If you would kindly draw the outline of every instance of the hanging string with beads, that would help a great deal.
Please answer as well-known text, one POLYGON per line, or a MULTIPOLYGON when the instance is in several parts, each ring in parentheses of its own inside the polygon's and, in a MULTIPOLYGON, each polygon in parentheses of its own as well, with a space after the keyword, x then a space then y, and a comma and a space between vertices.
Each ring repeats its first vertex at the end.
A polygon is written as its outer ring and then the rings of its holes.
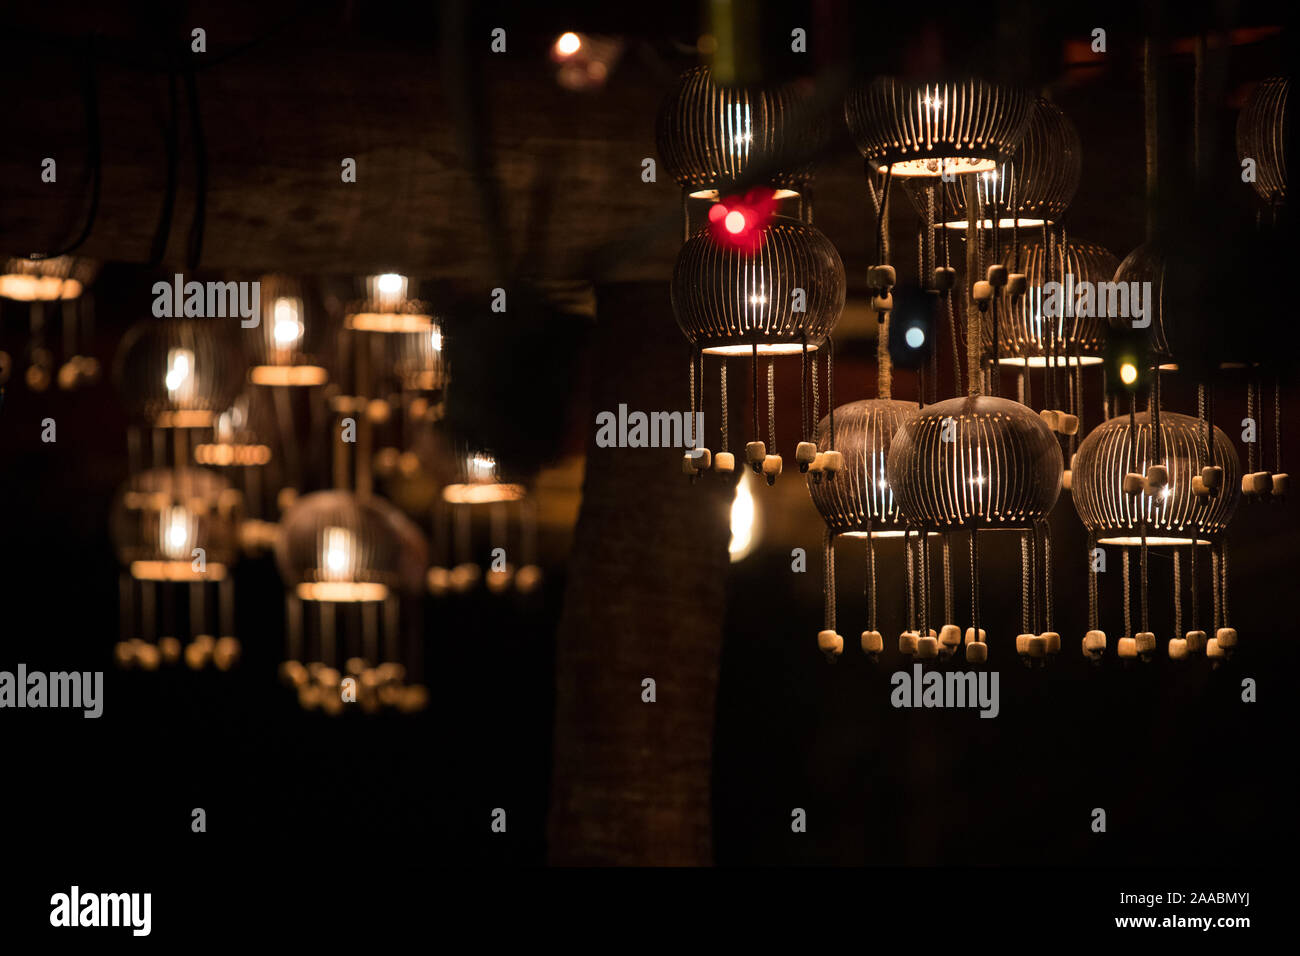
POLYGON ((835 584, 834 552, 833 548, 834 534, 828 527, 824 534, 824 629, 836 631, 835 584))
POLYGON ((1131 616, 1131 580, 1130 549, 1125 547, 1122 552, 1123 607, 1123 628, 1125 637, 1132 637, 1131 616))
POLYGON ((1020 536, 1021 585, 1021 633, 1027 633, 1032 625, 1030 621, 1030 564, 1029 531, 1021 531, 1020 536))
POLYGON ((1229 574, 1228 551, 1226 547, 1226 535, 1219 540, 1220 558, 1220 568, 1222 595, 1222 607, 1223 627, 1231 627, 1231 620, 1229 608, 1229 574))
POLYGON ((868 612, 868 630, 877 631, 877 582, 876 575, 875 542, 872 530, 872 522, 869 517, 867 524, 867 590, 868 612))
POLYGON ((752 398, 751 403, 753 420, 752 425, 752 434, 754 442, 760 440, 761 434, 759 427, 759 401, 758 378, 758 362, 757 343, 753 343, 751 349, 752 398))
POLYGON ((801 413, 800 426, 801 440, 808 441, 810 432, 815 431, 815 423, 810 427, 808 412, 808 358, 807 337, 805 332, 801 337, 800 393, 801 405, 801 413))
MULTIPOLYGON (((954 381, 953 396, 961 395, 962 387, 962 371, 957 324, 953 299, 953 289, 942 292, 951 339, 954 381)), ((951 268, 951 262, 949 238, 949 228, 941 229, 943 245, 943 258, 945 268, 951 268)), ((940 189, 941 209, 940 220, 945 223, 948 221, 947 203, 947 189, 940 189)))
POLYGON ((1183 637, 1182 618, 1181 553, 1176 547, 1173 551, 1173 585, 1174 607, 1174 637, 1183 637))
POLYGON ((905 576, 906 582, 906 607, 907 629, 915 632, 915 583, 913 553, 911 545, 912 529, 905 529, 904 539, 905 576))
POLYGON ((705 385, 705 367, 703 350, 701 348, 697 354, 698 362, 698 371, 696 379, 697 398, 698 402, 697 406, 699 418, 695 428, 698 447, 705 447, 705 441, 703 424, 705 407, 704 391, 705 385))
POLYGON ((1050 524, 1046 519, 1040 519, 1043 539, 1043 552, 1042 561, 1044 588, 1044 596, 1045 632, 1054 632, 1054 598, 1052 574, 1052 540, 1050 524))
POLYGON ((949 624, 954 623, 955 619, 954 611, 950 540, 948 535, 941 535, 943 584, 944 592, 944 611, 945 623, 949 624))
POLYGON ((827 355, 826 360, 827 394, 829 425, 828 449, 834 451, 836 446, 835 417, 834 388, 834 345, 832 337, 828 335, 826 339, 827 355))
POLYGON ((931 552, 928 531, 923 527, 918 538, 918 547, 921 553, 922 575, 921 590, 920 594, 922 613, 922 630, 923 635, 929 635, 931 628, 931 592, 932 570, 931 552))
POLYGON ((969 546, 970 550, 971 606, 972 626, 974 630, 975 639, 980 641, 979 570, 979 557, 977 537, 977 530, 973 527, 970 533, 969 546))
POLYGON ((1088 600, 1089 630, 1097 630, 1099 618, 1098 609, 1098 584, 1096 562, 1097 539, 1095 532, 1090 532, 1088 538, 1088 600))
POLYGON ((767 368, 767 387, 768 417, 770 449, 770 454, 776 454, 777 443, 775 425, 775 397, 774 358, 769 357, 767 368))
POLYGON ((1194 535, 1189 558, 1190 572, 1191 622, 1191 630, 1200 630, 1200 621, 1198 591, 1198 546, 1194 535))
POLYGON ((693 353, 690 358, 689 369, 690 416, 687 428, 687 441, 690 448, 697 448, 698 440, 695 433, 696 411, 696 358, 693 353))
MULTIPOLYGON (((927 192, 926 220, 925 225, 927 237, 926 256, 922 279, 926 289, 932 289, 934 285, 934 276, 936 264, 935 233, 936 225, 934 188, 929 188, 927 192)), ((937 402, 939 395, 939 370, 938 349, 933 341, 927 341, 930 348, 930 368, 928 378, 930 389, 930 402, 937 402)), ((927 336, 933 335, 933 329, 926 329, 927 336)))
POLYGON ((1258 415, 1257 384, 1252 373, 1247 383, 1246 402, 1246 417, 1252 421, 1256 435, 1256 441, 1247 443, 1247 456, 1248 462, 1247 471, 1251 473, 1258 471, 1258 415))
POLYGON ((1211 555, 1212 565, 1211 570, 1213 602, 1212 618, 1213 622, 1213 629, 1216 633, 1222 626, 1223 617, 1221 597, 1222 593, 1220 584, 1221 580, 1221 556, 1220 549, 1212 543, 1211 548, 1211 555))
POLYGON ((729 419, 727 373, 727 364, 724 357, 720 364, 720 403, 721 407, 720 416, 720 452, 729 452, 729 440, 728 431, 729 419))
POLYGON ((893 168, 891 163, 885 170, 882 191, 878 206, 877 225, 876 265, 886 264, 889 253, 887 232, 888 210, 893 168))
POLYGON ((810 372, 811 378, 812 404, 812 420, 815 424, 819 424, 820 420, 820 415, 819 390, 817 369, 819 352, 815 352, 812 359, 810 372))
POLYGON ((1282 418, 1280 388, 1280 373, 1274 379, 1274 463, 1274 472, 1278 474, 1283 473, 1282 462, 1282 418))
POLYGON ((974 177, 966 176, 964 185, 966 192, 967 222, 966 271, 963 305, 965 317, 967 387, 968 397, 977 397, 982 394, 981 370, 982 330, 982 321, 973 300, 973 282, 979 266, 978 249, 977 191, 973 182, 974 177))

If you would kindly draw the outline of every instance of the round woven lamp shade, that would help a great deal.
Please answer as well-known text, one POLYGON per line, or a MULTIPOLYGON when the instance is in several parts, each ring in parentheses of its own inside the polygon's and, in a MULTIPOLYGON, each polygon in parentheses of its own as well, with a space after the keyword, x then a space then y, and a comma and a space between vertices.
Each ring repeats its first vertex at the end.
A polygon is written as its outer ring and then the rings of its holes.
POLYGON ((237 524, 239 495, 224 478, 207 469, 191 468, 147 470, 131 477, 115 499, 110 520, 111 534, 119 561, 131 570, 134 577, 151 580, 188 579, 199 576, 193 573, 194 548, 202 549, 208 573, 219 577, 237 558, 237 524))
POLYGON ((329 378, 323 358, 331 349, 328 325, 309 300, 304 285, 292 276, 268 275, 260 279, 260 300, 261 316, 258 326, 247 330, 254 365, 250 372, 250 382, 261 385, 307 386, 324 384, 329 378))
POLYGON ((276 546, 276 561, 282 577, 303 599, 340 602, 385 600, 391 591, 418 592, 428 562, 427 547, 420 530, 391 505, 379 498, 362 499, 351 493, 334 490, 313 493, 298 499, 281 519, 281 533, 276 546))
MULTIPOLYGON (((1059 108, 1040 97, 1033 105, 1020 142, 1010 157, 992 170, 981 173, 975 179, 976 192, 983 208, 988 211, 996 202, 999 209, 999 226, 1029 228, 1057 222, 1071 202, 1078 188, 1082 164, 1082 148, 1077 128, 1059 108), (1014 193, 1015 209, 1009 207, 1014 193)), ((948 212, 943 225, 964 230, 967 226, 966 192, 960 181, 940 183, 948 212)), ((985 217, 984 228, 993 228, 992 217, 985 217)), ((909 195, 916 199, 916 193, 909 189, 909 195)))
POLYGON ((767 169, 766 183, 782 195, 803 192, 814 177, 810 165, 784 168, 785 154, 804 130, 793 130, 789 121, 799 99, 790 86, 767 90, 723 87, 715 83, 708 67, 698 67, 683 73, 666 97, 656 119, 657 150, 665 170, 695 198, 713 198, 755 168, 767 169))
POLYGON ((1285 77, 1273 77, 1260 82, 1252 92, 1239 116, 1236 131, 1237 152, 1240 160, 1254 159, 1256 163, 1254 188, 1266 202, 1284 202, 1286 198, 1287 176, 1285 156, 1285 145, 1288 135, 1286 110, 1289 82, 1285 77))
POLYGON ((1059 496, 1063 470, 1060 444, 1042 418, 1024 405, 1006 399, 980 396, 949 399, 921 409, 915 418, 905 422, 894 437, 887 461, 887 479, 909 524, 943 530, 958 527, 998 528, 1028 528, 1048 514, 1059 496))
MULTIPOLYGON (((1113 277, 1114 282, 1132 289, 1132 283, 1150 283, 1151 296, 1145 304, 1148 311, 1147 318, 1151 323, 1146 330, 1152 358, 1161 363, 1162 368, 1177 369, 1173 363, 1174 349, 1171 343, 1171 329, 1166 326, 1163 308, 1165 275, 1166 271, 1165 256, 1148 242, 1134 250, 1118 265, 1113 277)), ((1108 320, 1111 326, 1118 329, 1131 328, 1132 319, 1122 316, 1111 315, 1108 320)))
POLYGON ((858 149, 874 168, 901 177, 941 177, 946 167, 956 174, 995 171, 1020 142, 1030 115, 1031 98, 1016 90, 975 79, 954 82, 920 83, 886 76, 852 87, 845 100, 845 118, 858 149))
POLYGON ((238 334, 240 326, 236 319, 161 319, 137 323, 125 334, 115 360, 115 380, 130 415, 158 427, 207 427, 215 417, 228 409, 245 382, 246 365, 238 334))
MULTIPOLYGON (((892 439, 902 425, 919 415, 918 406, 912 402, 881 399, 868 399, 845 404, 835 409, 835 449, 843 455, 843 466, 833 481, 808 481, 809 496, 832 534, 884 537, 902 535, 907 528, 896 498, 886 477, 886 465, 892 439)), ((817 448, 820 453, 830 449, 830 420, 828 415, 819 425, 817 448)))
POLYGON ((1214 428, 1214 464, 1223 467, 1223 479, 1217 496, 1194 496, 1191 480, 1207 465, 1205 427, 1197 418, 1169 412, 1160 413, 1161 461, 1168 468, 1169 482, 1163 494, 1126 496, 1121 487, 1126 473, 1145 474, 1151 462, 1153 430, 1149 413, 1137 413, 1136 458, 1130 448, 1131 432, 1128 416, 1114 417, 1095 428, 1080 444, 1073 464, 1072 491, 1075 507, 1085 527, 1103 544, 1140 545, 1142 520, 1146 519, 1147 545, 1162 546, 1213 542, 1225 531, 1240 497, 1241 466, 1232 442, 1222 430, 1214 428))
MULTIPOLYGON (((1036 367, 1046 367, 1053 320, 1056 324, 1055 337, 1058 363, 1068 354, 1072 364, 1076 355, 1080 365, 1099 364, 1103 359, 1108 319, 1097 315, 1102 309, 1094 296, 1088 315, 1078 315, 1080 283, 1089 282, 1095 294, 1096 283, 1110 282, 1119 263, 1116 257, 1103 247, 1089 242, 1070 240, 1066 243, 1064 261, 1058 261, 1053 270, 1053 281, 1062 283, 1061 313, 1066 296, 1073 294, 1072 315, 1060 315, 1054 319, 1043 315, 1044 287, 1047 280, 1048 255, 1040 239, 1021 241, 1020 270, 1027 276, 1027 292, 1012 303, 1005 300, 999 311, 998 361, 1003 364, 1036 367), (1073 276, 1073 287, 1066 285, 1066 276, 1073 276)), ((983 323, 983 334, 986 353, 992 350, 992 323, 983 323)), ((1003 259, 1009 271, 1013 271, 1014 253, 1012 249, 1003 259)))
POLYGON ((731 355, 749 354, 755 344, 762 355, 799 353, 805 340, 810 351, 820 346, 840 316, 845 302, 845 271, 835 246, 817 228, 786 217, 776 217, 765 229, 761 247, 754 253, 720 246, 704 228, 685 243, 676 260, 671 285, 671 300, 678 324, 691 344, 708 354, 731 355), (796 311, 796 290, 802 290, 803 311, 796 311))

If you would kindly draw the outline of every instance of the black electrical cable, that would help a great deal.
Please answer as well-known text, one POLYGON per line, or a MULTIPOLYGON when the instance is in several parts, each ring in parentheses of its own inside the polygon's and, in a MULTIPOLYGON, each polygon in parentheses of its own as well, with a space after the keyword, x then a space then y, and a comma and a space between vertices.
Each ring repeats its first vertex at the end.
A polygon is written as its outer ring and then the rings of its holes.
POLYGON ((187 255, 187 269, 197 271, 201 258, 204 235, 208 178, 208 160, 206 143, 198 95, 196 71, 191 58, 185 77, 187 96, 196 166, 195 201, 195 211, 189 235, 187 255))
POLYGON ((153 268, 161 264, 165 256, 168 243, 176 198, 179 149, 177 129, 178 101, 175 71, 168 76, 169 98, 169 112, 164 138, 167 156, 166 184, 163 201, 151 246, 150 258, 146 267, 153 268))

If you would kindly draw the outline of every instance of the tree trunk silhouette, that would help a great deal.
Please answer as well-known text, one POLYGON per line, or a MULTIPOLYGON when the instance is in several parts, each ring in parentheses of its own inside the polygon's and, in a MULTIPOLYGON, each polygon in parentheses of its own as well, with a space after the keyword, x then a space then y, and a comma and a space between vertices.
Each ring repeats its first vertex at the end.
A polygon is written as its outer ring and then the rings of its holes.
MULTIPOLYGON (((585 482, 557 640, 554 761, 548 834, 550 863, 562 865, 695 865, 712 863, 710 788, 715 700, 724 613, 724 583, 728 568, 729 510, 735 481, 709 473, 693 485, 680 469, 681 449, 595 447, 595 414, 626 404, 629 411, 687 411, 689 352, 672 316, 666 283, 604 286, 598 290, 598 321, 593 350, 590 424, 585 482), (656 703, 643 702, 643 679, 656 682, 656 703)), ((710 414, 704 440, 716 451, 717 416, 710 414)))

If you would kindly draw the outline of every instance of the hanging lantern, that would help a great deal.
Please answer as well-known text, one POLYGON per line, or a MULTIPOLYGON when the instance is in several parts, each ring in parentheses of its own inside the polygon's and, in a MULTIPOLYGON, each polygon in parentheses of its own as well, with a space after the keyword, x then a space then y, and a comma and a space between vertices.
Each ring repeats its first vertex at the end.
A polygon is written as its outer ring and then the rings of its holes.
MULTIPOLYGON (((886 463, 892 438, 903 424, 916 417, 919 408, 913 402, 873 399, 849 403, 833 410, 835 448, 843 458, 836 481, 824 481, 824 455, 831 450, 832 415, 823 419, 818 429, 817 455, 806 476, 810 495, 825 524, 824 561, 825 622, 818 641, 824 653, 832 659, 843 651, 843 638, 836 632, 834 542, 837 536, 865 539, 867 551, 868 628, 861 635, 862 650, 875 659, 883 648, 883 638, 878 630, 875 554, 875 539, 905 536, 909 531, 886 476, 886 463)), ((913 556, 910 544, 905 553, 909 563, 913 556)))
POLYGON ((240 647, 234 631, 234 585, 230 570, 237 556, 237 529, 242 500, 223 478, 203 468, 155 469, 133 475, 118 495, 112 511, 111 528, 117 554, 124 569, 119 578, 121 635, 114 654, 120 666, 139 666, 148 670, 183 659, 196 670, 210 663, 225 671, 239 659, 240 647))
POLYGON ((300 705, 338 715, 347 697, 368 712, 389 704, 405 711, 422 709, 427 702, 427 689, 418 682, 421 663, 418 642, 410 628, 402 629, 402 600, 420 589, 427 560, 427 546, 419 529, 381 498, 362 498, 345 491, 321 491, 299 498, 285 513, 276 547, 276 563, 287 586, 288 652, 281 674, 296 687, 300 705))
MULTIPOLYGON (((1033 104, 1021 139, 1008 158, 995 168, 979 172, 973 180, 983 229, 992 229, 995 210, 998 228, 1031 228, 1058 223, 1078 189, 1082 164, 1082 147, 1076 127, 1056 105, 1040 97, 1033 104)), ((954 229, 967 229, 966 189, 956 179, 940 182, 941 224, 954 229)), ((923 213, 923 193, 909 188, 909 195, 923 213)), ((928 181, 912 178, 909 183, 928 181)))
POLYGON ((1149 411, 1113 418, 1094 429, 1080 445, 1074 465, 1073 492, 1076 509, 1089 535, 1090 628, 1084 643, 1085 655, 1098 660, 1105 649, 1105 637, 1097 618, 1097 573, 1107 545, 1122 547, 1124 602, 1124 636, 1117 645, 1120 657, 1151 659, 1156 641, 1147 624, 1147 547, 1159 547, 1171 554, 1174 561, 1175 636, 1168 647, 1173 658, 1204 650, 1213 657, 1226 656, 1236 644, 1236 632, 1227 626, 1226 554, 1223 539, 1240 497, 1241 466, 1232 442, 1224 432, 1214 427, 1212 455, 1206 439, 1211 430, 1206 421, 1162 410, 1156 419, 1149 411), (1199 579, 1196 556, 1202 547, 1211 550, 1215 638, 1207 641, 1200 625, 1196 599, 1199 579), (1141 613, 1138 631, 1133 630, 1130 611, 1130 550, 1139 548, 1141 613), (1181 568, 1183 549, 1191 557, 1192 630, 1183 634, 1181 568))
MULTIPOLYGON (((0 298, 28 304, 30 336, 27 352, 31 362, 23 377, 29 389, 39 392, 46 390, 56 378, 61 388, 67 390, 92 383, 99 378, 99 361, 92 356, 80 354, 81 339, 89 336, 90 310, 89 297, 82 297, 99 271, 99 262, 81 257, 61 256, 47 259, 13 258, 0 261, 0 298), (55 376, 56 357, 48 343, 47 310, 54 308, 61 310, 61 336, 64 361, 55 376)), ((0 389, 5 385, 12 372, 12 357, 0 349, 0 389)))
POLYGON ((541 569, 537 563, 537 529, 536 502, 525 484, 502 476, 495 456, 484 449, 455 455, 449 478, 433 508, 437 557, 427 576, 428 589, 436 596, 470 591, 481 579, 491 593, 501 593, 513 586, 520 594, 534 591, 541 582, 541 569), (475 524, 486 524, 488 552, 475 547, 475 524), (517 554, 517 563, 508 557, 517 554))
POLYGON ((238 324, 222 319, 162 319, 136 323, 124 336, 115 361, 115 380, 130 415, 158 429, 210 428, 217 415, 229 408, 244 382, 246 365, 237 334, 238 324))
MULTIPOLYGON (((671 300, 679 326, 695 351, 690 362, 691 428, 682 468, 691 477, 712 467, 726 473, 735 467, 727 442, 726 400, 723 405, 722 446, 715 463, 695 428, 695 408, 703 405, 704 355, 720 355, 722 391, 725 395, 726 358, 747 355, 752 363, 753 438, 746 447, 746 461, 772 483, 781 470, 781 457, 776 453, 774 356, 801 354, 805 363, 800 385, 806 396, 810 355, 814 388, 816 379, 816 352, 828 344, 830 332, 842 312, 845 296, 845 274, 838 252, 818 229, 796 220, 776 216, 763 231, 762 242, 754 254, 718 245, 705 228, 694 235, 679 252, 672 279, 671 300), (767 356, 769 449, 759 438, 758 357, 767 356)), ((796 454, 802 471, 811 463, 816 446, 808 438, 813 419, 800 422, 804 438, 796 454)), ((824 361, 830 403, 831 378, 829 354, 824 361)))
MULTIPOLYGON (((1052 630, 1050 530, 1045 519, 1059 496, 1063 470, 1060 444, 1043 419, 1025 406, 1005 399, 974 394, 924 407, 895 434, 887 460, 886 476, 909 526, 921 533, 935 531, 947 537, 960 529, 969 531, 972 625, 966 632, 967 660, 981 662, 987 658, 987 645, 980 624, 979 532, 1013 529, 1022 535, 1022 632, 1017 638, 1017 650, 1023 657, 1040 661, 1059 649, 1059 634, 1052 630)), ((944 641, 928 629, 926 592, 930 579, 927 548, 922 548, 920 632, 903 633, 899 649, 925 657, 936 657, 944 641)))
MULTIPOLYGON (((1112 277, 1115 284, 1131 293, 1136 282, 1139 288, 1149 288, 1151 294, 1145 301, 1146 314, 1144 318, 1149 324, 1142 333, 1149 344, 1149 352, 1152 358, 1159 361, 1161 370, 1178 370, 1178 365, 1174 362, 1175 351, 1171 344, 1172 328, 1166 325, 1164 311, 1165 255, 1150 243, 1135 248, 1120 264, 1112 277)), ((1121 314, 1108 316, 1110 327, 1122 330, 1134 329, 1133 320, 1126 313, 1132 309, 1120 309, 1121 314)))
POLYGON ((1030 116, 1031 100, 1021 92, 975 79, 953 82, 923 83, 891 77, 882 77, 853 87, 845 99, 845 117, 858 149, 873 168, 900 177, 941 177, 945 172, 954 175, 995 171, 1019 144, 1030 116))
POLYGON ((1284 77, 1275 77, 1264 80, 1255 86, 1239 116, 1236 131, 1237 152, 1240 161, 1253 160, 1255 165, 1254 188, 1261 198, 1271 206, 1281 205, 1286 201, 1287 173, 1285 158, 1285 145, 1288 135, 1286 110, 1289 81, 1284 77))
MULTIPOLYGON (((1110 282, 1119 263, 1115 256, 1097 244, 1072 239, 1065 243, 1061 259, 1049 267, 1047 250, 1039 238, 1021 242, 1019 262, 1026 279, 1026 291, 1017 297, 1005 294, 997 346, 997 362, 1008 365, 1041 368, 1053 364, 1061 367, 1100 364, 1103 358, 1107 322, 1104 304, 1097 301, 1096 285, 1110 282)), ((982 325, 986 349, 993 350, 991 325, 982 325)), ((1004 256, 1004 265, 1011 270, 1015 257, 1014 249, 1004 256)))
POLYGON ((657 149, 666 172, 683 187, 684 194, 693 198, 716 199, 755 170, 764 173, 762 185, 770 186, 781 198, 806 192, 814 175, 810 163, 790 165, 789 155, 797 145, 807 148, 808 129, 797 129, 792 119, 800 100, 792 87, 763 90, 718 86, 707 67, 697 67, 681 75, 661 106, 656 123, 657 149))
POLYGON ((249 373, 249 380, 256 385, 279 387, 297 387, 323 385, 330 378, 322 357, 328 350, 325 325, 318 316, 310 313, 306 291, 302 283, 290 276, 268 275, 259 279, 261 316, 257 327, 248 330, 251 336, 251 351, 254 363, 249 373))

